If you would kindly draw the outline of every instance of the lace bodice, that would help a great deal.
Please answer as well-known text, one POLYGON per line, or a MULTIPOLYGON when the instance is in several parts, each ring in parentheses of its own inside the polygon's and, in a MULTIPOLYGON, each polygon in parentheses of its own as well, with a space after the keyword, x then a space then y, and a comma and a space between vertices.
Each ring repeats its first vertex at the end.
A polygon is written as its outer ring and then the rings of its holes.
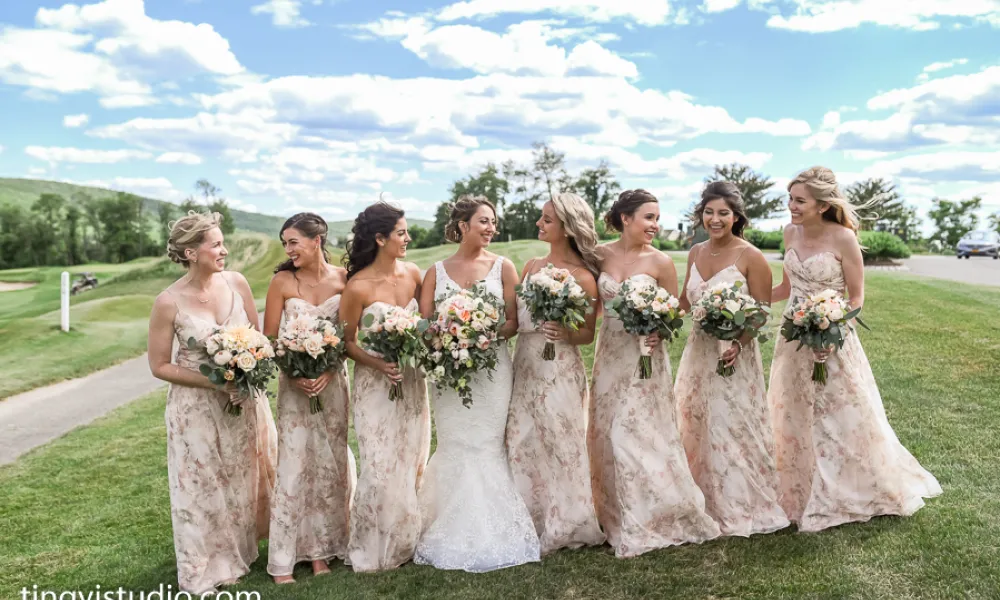
POLYGON ((294 297, 286 299, 284 311, 285 318, 291 318, 297 315, 305 314, 316 317, 323 317, 332 319, 336 321, 339 311, 341 299, 341 294, 337 294, 316 305, 315 305, 301 298, 294 297))
POLYGON ((707 280, 703 278, 698 268, 696 263, 692 263, 690 278, 687 285, 686 293, 688 301, 693 305, 698 302, 711 284, 724 282, 730 284, 740 281, 747 285, 747 279, 735 264, 726 267, 718 272, 707 280))
POLYGON ((204 342, 216 329, 233 325, 242 325, 249 324, 249 320, 243 304, 242 297, 230 288, 233 297, 231 310, 228 316, 220 324, 200 316, 193 315, 183 309, 180 303, 175 302, 177 310, 174 320, 174 330, 179 345, 176 358, 176 364, 181 367, 196 370, 203 364, 212 364, 204 348, 204 342), (195 349, 188 348, 188 342, 192 337, 199 343, 195 349))
MULTIPOLYGON (((441 261, 435 263, 436 280, 435 291, 435 299, 440 300, 449 294, 459 291, 463 288, 452 279, 448 274, 441 261)), ((497 258, 490 270, 482 281, 487 291, 498 298, 502 299, 504 295, 502 276, 503 257, 497 257, 497 258)))
POLYGON ((789 307, 794 299, 818 293, 826 289, 830 289, 843 293, 847 290, 842 265, 832 252, 822 252, 802 260, 794 249, 790 249, 786 252, 784 266, 790 280, 791 289, 789 299, 789 307))

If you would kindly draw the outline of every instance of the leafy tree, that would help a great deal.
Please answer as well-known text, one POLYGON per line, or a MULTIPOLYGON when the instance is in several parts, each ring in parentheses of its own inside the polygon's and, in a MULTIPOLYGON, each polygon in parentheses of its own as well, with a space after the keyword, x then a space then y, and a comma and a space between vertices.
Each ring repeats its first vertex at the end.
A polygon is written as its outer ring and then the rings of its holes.
POLYGON ((889 224, 899 220, 906 208, 905 204, 891 182, 881 178, 871 178, 854 183, 845 190, 845 194, 848 200, 854 207, 861 219, 860 229, 866 231, 878 230, 883 231, 889 230, 889 224))
POLYGON ((191 211, 200 212, 218 212, 222 218, 220 229, 226 236, 235 232, 235 226, 231 209, 225 199, 220 196, 222 190, 206 179, 198 179, 195 184, 196 192, 201 196, 200 201, 190 196, 182 202, 180 206, 182 214, 186 214, 191 211))
POLYGON ((29 242, 31 215, 19 206, 15 204, 0 204, 0 268, 6 269, 33 265, 32 256, 25 251, 29 246, 29 242))
POLYGON ((438 207, 435 215, 434 224, 425 236, 424 241, 427 247, 437 246, 445 243, 445 229, 447 224, 450 219, 451 209, 449 202, 443 202, 438 207))
POLYGON ((220 229, 224 235, 229 235, 235 232, 235 224, 230 207, 225 199, 217 198, 208 205, 209 211, 220 213, 222 219, 220 225, 220 229))
POLYGON ((507 223, 509 234, 515 239, 529 239, 537 236, 537 229, 535 224, 541 216, 542 212, 538 204, 534 199, 527 198, 509 206, 507 213, 507 223))
POLYGON ((116 262, 125 262, 137 258, 145 253, 155 252, 155 246, 149 236, 148 225, 142 215, 142 199, 132 194, 120 192, 115 197, 102 200, 99 207, 99 214, 104 225, 101 243, 107 250, 109 258, 116 262))
POLYGON ((157 215, 158 219, 160 243, 160 248, 165 248, 169 237, 171 221, 175 218, 175 208, 172 204, 164 202, 159 205, 157 215))
POLYGON ((80 235, 81 222, 83 214, 80 208, 75 205, 69 205, 66 209, 66 233, 67 261, 69 265, 76 265, 86 262, 86 258, 81 245, 80 235))
POLYGON ((531 174, 535 189, 542 188, 548 194, 544 197, 545 201, 557 193, 571 190, 573 186, 571 179, 565 169, 565 154, 553 150, 545 142, 533 142, 533 160, 531 170, 531 174))
POLYGON ((775 183, 766 175, 755 172, 749 165, 734 163, 729 165, 715 165, 713 174, 704 180, 706 184, 715 181, 727 181, 735 184, 740 191, 744 201, 748 218, 752 221, 772 218, 778 214, 784 209, 785 203, 784 195, 775 193, 772 189, 775 183))
POLYGON ((429 230, 418 225, 411 225, 409 228, 409 234, 411 238, 410 246, 416 249, 427 247, 426 242, 429 234, 429 230))
POLYGON ((506 197, 509 191, 509 184, 495 164, 491 162, 486 165, 478 174, 469 176, 464 179, 455 181, 449 189, 450 198, 453 203, 465 195, 481 195, 490 200, 498 209, 499 232, 504 235, 503 217, 506 207, 506 197))
POLYGON ((602 159, 596 169, 586 169, 581 172, 574 187, 590 205, 597 217, 604 214, 614 201, 621 187, 611 173, 607 162, 602 159))
POLYGON ((1000 212, 992 214, 988 217, 988 219, 991 228, 999 233, 1000 233, 1000 212))
POLYGON ((885 219, 881 219, 877 225, 877 229, 895 234, 907 242, 920 237, 920 228, 922 220, 919 216, 915 207, 906 205, 899 214, 885 219))
POLYGON ((936 230, 931 239, 937 240, 947 247, 954 248, 963 235, 977 226, 978 218, 976 211, 980 209, 982 205, 981 197, 975 197, 969 200, 954 201, 938 198, 933 199, 934 208, 927 214, 935 224, 936 230))

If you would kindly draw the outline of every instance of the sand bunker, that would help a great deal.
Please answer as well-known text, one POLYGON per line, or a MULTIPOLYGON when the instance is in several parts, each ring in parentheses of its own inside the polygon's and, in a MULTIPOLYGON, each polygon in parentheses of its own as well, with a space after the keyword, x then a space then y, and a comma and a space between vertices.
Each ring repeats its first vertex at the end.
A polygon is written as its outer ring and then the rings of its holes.
POLYGON ((38 283, 32 282, 4 282, 0 281, 0 292, 5 292, 22 290, 27 289, 34 287, 38 283))

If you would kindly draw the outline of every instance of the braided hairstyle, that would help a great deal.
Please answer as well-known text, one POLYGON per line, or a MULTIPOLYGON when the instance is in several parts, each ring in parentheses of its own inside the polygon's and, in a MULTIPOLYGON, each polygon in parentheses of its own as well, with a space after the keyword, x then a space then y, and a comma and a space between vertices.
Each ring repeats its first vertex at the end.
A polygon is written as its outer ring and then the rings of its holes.
POLYGON ((373 263, 379 251, 377 236, 387 237, 392 233, 400 219, 404 218, 405 214, 403 210, 381 200, 364 209, 357 217, 352 228, 353 237, 348 241, 346 251, 342 259, 342 264, 347 268, 347 279, 351 278, 363 269, 373 263))

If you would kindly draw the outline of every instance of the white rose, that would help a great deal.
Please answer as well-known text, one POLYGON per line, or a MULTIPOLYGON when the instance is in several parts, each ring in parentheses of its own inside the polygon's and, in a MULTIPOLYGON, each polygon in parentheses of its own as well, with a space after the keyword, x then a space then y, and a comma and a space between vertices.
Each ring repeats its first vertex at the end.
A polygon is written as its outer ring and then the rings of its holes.
POLYGON ((233 356, 231 353, 223 351, 219 351, 214 354, 213 360, 217 366, 225 366, 232 360, 233 356))
POLYGON ((443 377, 445 374, 445 370, 444 366, 443 366, 438 365, 433 371, 434 375, 437 377, 443 377))
POLYGON ((692 318, 696 321, 701 321, 705 319, 707 315, 707 312, 705 308, 701 306, 696 306, 692 312, 692 318))
POLYGON ((463 349, 459 350, 457 358, 461 361, 469 360, 470 354, 468 350, 463 348, 463 349))
POLYGON ((833 321, 839 321, 843 319, 845 315, 844 311, 838 307, 834 307, 829 313, 829 319, 833 321))
POLYGON ((308 354, 314 358, 316 358, 324 352, 322 342, 315 339, 307 339, 303 345, 304 349, 308 354))
POLYGON ((729 312, 734 314, 742 309, 742 305, 737 301, 733 300, 729 300, 725 302, 725 309, 729 312))
POLYGON ((249 371, 254 369, 258 363, 256 359, 251 353, 242 353, 236 357, 236 362, 237 366, 244 371, 249 371))
POLYGON ((206 342, 206 349, 209 354, 217 354, 221 349, 219 342, 213 337, 210 337, 206 342))
POLYGON ((667 307, 664 303, 658 300, 654 299, 651 305, 652 310, 657 313, 661 313, 665 311, 667 307))
POLYGON ((820 319, 818 323, 818 327, 822 330, 827 330, 830 326, 830 322, 827 318, 823 317, 825 318, 820 319))

